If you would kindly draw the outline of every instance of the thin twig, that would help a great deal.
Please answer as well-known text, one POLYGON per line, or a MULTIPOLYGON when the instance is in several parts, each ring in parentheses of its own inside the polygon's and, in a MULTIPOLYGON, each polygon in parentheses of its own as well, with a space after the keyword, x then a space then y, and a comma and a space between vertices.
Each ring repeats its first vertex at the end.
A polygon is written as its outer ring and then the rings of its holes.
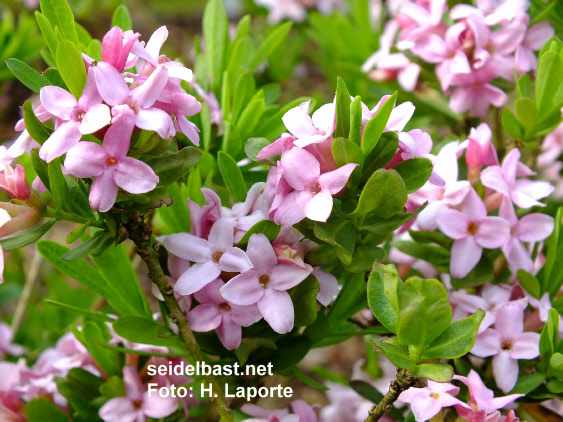
POLYGON ((397 400, 401 393, 412 387, 417 388, 424 388, 427 384, 426 379, 419 377, 413 375, 409 370, 401 368, 397 368, 397 376, 396 380, 390 383, 389 391, 387 393, 378 405, 371 408, 368 416, 365 420, 365 422, 374 422, 379 420, 386 413, 391 410, 393 403, 397 400))
MULTIPOLYGON (((151 235, 151 230, 149 225, 145 223, 137 214, 130 216, 128 226, 129 238, 134 242, 137 247, 137 254, 146 262, 151 280, 155 283, 163 297, 166 305, 170 313, 170 319, 178 326, 179 332, 179 336, 186 345, 189 353, 197 361, 204 361, 203 354, 189 326, 186 315, 175 298, 173 288, 169 283, 160 265, 157 251, 155 247, 150 245, 151 235)), ((232 422, 233 420, 230 409, 222 391, 213 375, 203 376, 204 383, 211 384, 214 397, 210 397, 217 409, 220 416, 220 421, 225 422, 232 422)))
POLYGON ((41 255, 35 248, 34 250, 32 258, 27 275, 23 291, 17 304, 11 326, 12 331, 15 335, 21 323, 32 291, 38 279, 40 266, 42 259, 41 255))

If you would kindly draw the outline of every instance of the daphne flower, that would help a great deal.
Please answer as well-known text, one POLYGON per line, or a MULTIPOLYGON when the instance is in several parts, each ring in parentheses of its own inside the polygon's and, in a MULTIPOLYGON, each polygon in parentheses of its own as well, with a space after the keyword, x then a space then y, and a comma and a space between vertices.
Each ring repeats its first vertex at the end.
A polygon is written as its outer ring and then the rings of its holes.
POLYGON ((316 411, 321 407, 317 404, 312 406, 302 400, 296 400, 291 403, 292 413, 287 409, 271 410, 267 410, 257 405, 251 404, 246 404, 242 406, 241 410, 251 416, 256 417, 251 419, 245 419, 241 422, 318 422, 316 411))
POLYGON ((499 165, 497 153, 495 148, 491 141, 492 133, 489 127, 486 123, 483 123, 476 128, 471 129, 468 139, 468 143, 466 151, 466 160, 467 164, 470 169, 480 170, 484 165, 489 166, 499 165))
POLYGON ((335 119, 335 107, 334 103, 325 104, 313 113, 312 118, 309 114, 310 101, 308 101, 288 111, 282 118, 283 122, 290 133, 297 139, 293 143, 301 148, 311 144, 323 142, 331 137, 335 129, 336 120, 335 119))
POLYGON ((403 402, 410 403, 416 422, 423 422, 429 420, 441 411, 442 408, 456 405, 462 407, 469 408, 469 406, 454 397, 459 391, 459 388, 449 383, 439 383, 429 380, 426 388, 411 388, 403 392, 398 398, 403 402))
POLYGON ((172 396, 164 397, 154 393, 149 397, 148 392, 141 382, 134 366, 128 365, 123 368, 123 373, 126 393, 126 397, 118 397, 111 399, 100 408, 99 415, 105 422, 139 422, 146 421, 147 417, 160 419, 170 415, 178 409, 178 402, 172 396))
POLYGON ((140 34, 129 31, 123 32, 119 26, 114 26, 111 30, 106 33, 102 41, 102 61, 108 63, 121 72, 126 68, 133 66, 133 63, 128 63, 128 58, 134 44, 136 44, 140 34))
POLYGON ((57 86, 46 86, 41 89, 40 94, 41 103, 45 110, 63 121, 45 142, 40 149, 40 158, 49 162, 65 153, 81 140, 82 135, 94 133, 110 123, 111 118, 109 108, 106 104, 102 104, 102 98, 98 92, 93 72, 90 67, 83 92, 78 102, 74 96, 67 91, 57 86))
POLYGON ((510 151, 503 160, 502 166, 492 166, 482 171, 481 176, 481 181, 485 186, 503 194, 508 197, 517 205, 522 208, 529 208, 535 206, 546 206, 538 200, 549 196, 555 188, 547 182, 524 179, 516 179, 520 176, 530 176, 535 174, 533 171, 519 161, 521 155, 519 150, 516 148, 510 151))
MULTIPOLYGON (((540 50, 545 43, 552 37, 553 37, 555 32, 548 21, 542 21, 527 29, 527 31, 523 40, 517 48, 515 56, 515 65, 518 73, 525 73, 537 69, 538 62, 534 51, 540 50)), ((528 14, 522 13, 517 19, 523 23, 527 27, 528 27, 530 18, 528 14)))
POLYGON ((30 187, 25 178, 25 168, 19 164, 14 168, 5 163, 3 172, 0 175, 0 188, 10 195, 12 198, 24 201, 30 197, 31 193, 30 187))
POLYGON ((65 161, 65 167, 72 175, 82 178, 94 177, 89 198, 91 208, 106 212, 114 205, 119 187, 130 193, 137 194, 149 192, 156 187, 159 178, 148 165, 136 159, 127 156, 134 124, 129 119, 118 119, 106 132, 102 146, 92 142, 81 142, 68 152, 65 161))
POLYGON ((190 295, 200 290, 205 286, 215 280, 223 272, 243 272, 251 268, 252 264, 244 251, 233 246, 234 233, 232 220, 226 219, 220 219, 214 224, 209 233, 208 241, 187 233, 176 233, 158 238, 164 245, 169 252, 181 258, 195 263, 179 277, 174 287, 177 292, 183 295, 190 295))
POLYGON ((445 209, 440 212, 437 220, 440 230, 454 241, 451 251, 451 260, 450 267, 451 275, 456 278, 464 278, 477 264, 481 257, 483 248, 495 249, 504 244, 509 234, 508 224, 500 217, 487 217, 487 211, 484 204, 475 191, 471 188, 461 205, 461 211, 450 209, 445 209))
POLYGON ((241 305, 251 305, 256 303, 264 318, 277 333, 284 334, 292 330, 294 323, 294 310, 292 300, 286 291, 302 282, 313 270, 308 264, 306 269, 287 264, 278 264, 277 258, 273 248, 266 236, 258 233, 250 236, 247 251, 248 256, 254 267, 231 279, 226 285, 221 288, 221 294, 227 301, 241 305))
POLYGON ((511 390, 517 382, 519 370, 518 359, 533 359, 539 356, 539 344, 540 334, 533 332, 524 332, 524 307, 522 302, 511 302, 502 306, 497 312, 495 320, 495 328, 490 328, 478 335, 471 353, 479 357, 494 356, 492 361, 493 367, 493 374, 498 387, 505 393, 511 390))
MULTIPOLYGON (((0 360, 4 360, 4 354, 10 354, 8 355, 18 356, 22 354, 24 350, 23 346, 17 345, 12 343, 14 334, 10 326, 6 323, 0 322, 0 360)), ((0 248, 0 254, 2 253, 0 248)))

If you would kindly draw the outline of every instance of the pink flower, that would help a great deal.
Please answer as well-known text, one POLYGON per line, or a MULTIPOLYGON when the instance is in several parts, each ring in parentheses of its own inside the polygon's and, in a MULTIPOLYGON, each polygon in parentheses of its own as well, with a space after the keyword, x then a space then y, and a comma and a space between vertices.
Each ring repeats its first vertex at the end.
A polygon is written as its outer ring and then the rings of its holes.
POLYGON ((23 346, 17 345, 12 343, 14 334, 10 326, 6 323, 0 322, 0 360, 4 360, 4 355, 5 353, 10 355, 17 356, 21 355, 24 351, 23 346))
POLYGON ((452 247, 450 269, 451 275, 456 278, 463 278, 476 266, 481 257, 483 248, 495 249, 503 245, 509 234, 508 224, 500 217, 487 217, 487 211, 484 204, 475 191, 471 189, 461 204, 461 211, 450 209, 443 209, 438 216, 438 226, 443 233, 455 240, 452 247))
POLYGON ((293 329, 294 321, 294 310, 292 300, 286 291, 302 282, 313 270, 308 264, 306 269, 287 264, 279 264, 274 249, 265 235, 257 233, 250 237, 247 250, 248 256, 254 267, 246 271, 230 280, 226 285, 221 288, 221 295, 228 301, 240 305, 251 305, 256 303, 263 317, 278 334, 285 334, 293 329))
POLYGON ((90 67, 83 92, 78 102, 74 96, 67 91, 57 86, 47 86, 42 88, 40 92, 41 103, 45 110, 61 120, 56 129, 40 148, 40 158, 49 162, 65 153, 80 141, 82 135, 94 133, 110 123, 111 118, 109 108, 106 104, 102 104, 102 98, 98 92, 93 72, 90 67))
POLYGON ((311 144, 318 143, 325 141, 331 137, 335 129, 336 121, 334 103, 325 104, 313 113, 312 117, 309 116, 309 111, 310 101, 308 101, 288 111, 282 118, 286 127, 295 138, 294 144, 301 148, 311 144))
POLYGON ((223 272, 243 272, 252 268, 251 262, 244 251, 233 246, 233 221, 228 219, 219 219, 212 227, 209 233, 208 240, 186 233, 177 233, 161 237, 156 240, 162 243, 170 253, 196 263, 188 268, 178 279, 174 287, 175 291, 183 295, 190 295, 200 290, 205 286, 215 280, 223 272))
POLYGON ((115 121, 105 134, 102 146, 92 142, 82 142, 72 148, 67 154, 65 161, 65 167, 72 175, 82 178, 94 177, 89 198, 91 207, 106 213, 113 205, 117 197, 118 186, 130 193, 137 194, 149 192, 156 187, 159 178, 147 164, 126 155, 129 149, 133 126, 130 119, 120 119, 115 121))
POLYGON ((485 17, 485 21, 487 25, 492 26, 499 24, 505 24, 521 14, 525 13, 529 6, 529 0, 477 0, 477 7, 464 4, 460 4, 453 7, 450 12, 450 17, 453 19, 458 19, 465 18, 474 14, 480 15, 485 17))
POLYGON ((242 420, 244 422, 318 422, 316 411, 321 407, 317 404, 312 406, 302 400, 296 400, 291 403, 292 414, 288 409, 271 410, 267 410, 253 404, 246 404, 240 409, 244 412, 256 418, 242 420))
POLYGON ((456 405, 462 407, 468 408, 470 407, 453 396, 459 392, 459 388, 449 383, 439 383, 429 380, 426 388, 411 388, 405 391, 399 396, 399 400, 410 404, 417 422, 423 422, 429 420, 441 411, 442 408, 456 405))
POLYGON ((247 327, 259 321, 263 317, 255 304, 243 306, 228 302, 220 295, 220 290, 225 284, 222 280, 216 279, 194 294, 195 299, 200 303, 188 313, 188 317, 191 329, 197 332, 204 332, 215 330, 222 344, 229 350, 233 350, 239 347, 242 339, 242 326, 247 327))
POLYGON ((494 356, 492 361, 494 377, 499 388, 505 393, 511 390, 517 382, 519 370, 518 359, 533 359, 539 356, 539 342, 540 334, 532 332, 524 332, 523 320, 524 316, 524 306, 522 302, 511 302, 505 304, 497 311, 494 329, 490 328, 477 336, 475 344, 471 352, 474 356, 483 357, 494 356))
POLYGON ((510 226, 510 235, 506 242, 502 247, 502 251, 507 259, 511 271, 515 272, 519 269, 523 269, 528 272, 533 272, 534 264, 529 252, 524 245, 524 242, 538 242, 547 238, 553 232, 554 224, 553 216, 537 213, 528 214, 518 221, 512 202, 509 198, 505 197, 500 207, 499 216, 505 220, 510 226))
POLYGON ((326 221, 331 214, 333 203, 332 196, 340 192, 345 186, 352 172, 358 165, 354 163, 347 164, 334 171, 321 174, 319 161, 310 153, 300 148, 293 148, 282 155, 278 171, 282 171, 284 181, 294 191, 285 196, 275 211, 273 221, 283 226, 291 226, 306 218, 316 221, 326 221))
POLYGON ((524 179, 515 179, 520 176, 530 176, 535 174, 532 170, 519 161, 521 155, 519 150, 516 148, 510 151, 503 160, 502 166, 492 166, 482 171, 481 176, 481 181, 483 185, 503 194, 508 197, 517 205, 522 208, 529 208, 535 206, 546 206, 538 200, 549 196, 554 190, 553 186, 547 182, 524 179))
POLYGON ((130 364, 123 369, 126 397, 119 397, 111 399, 100 408, 99 415, 105 422, 142 422, 147 420, 147 417, 160 419, 170 415, 178 409, 178 401, 170 396, 166 397, 162 397, 157 393, 152 393, 151 398, 140 380, 135 367, 130 364))
POLYGON ((471 115, 475 117, 484 117, 491 104, 497 107, 504 105, 508 97, 502 90, 490 84, 490 81, 498 75, 497 66, 491 62, 479 69, 474 69, 470 74, 458 74, 453 77, 451 83, 453 85, 457 85, 450 99, 450 107, 454 112, 459 113, 470 111, 471 115))
POLYGON ((483 123, 476 128, 471 129, 468 139, 468 144, 466 152, 466 161, 469 168, 479 170, 481 169, 483 165, 489 166, 498 165, 499 162, 496 150, 494 146, 491 142, 492 133, 489 127, 486 123, 483 123))
POLYGON ((129 55, 133 46, 137 41, 140 35, 139 33, 134 33, 130 31, 123 32, 119 26, 114 26, 111 30, 106 33, 102 41, 102 61, 108 63, 121 72, 127 67, 131 67, 133 63, 127 63, 129 55))
POLYGON ((555 32, 548 21, 542 21, 528 28, 530 19, 528 14, 524 13, 517 17, 517 20, 523 23, 528 29, 523 40, 517 48, 515 56, 515 65, 516 69, 519 74, 525 73, 537 69, 538 60, 534 52, 540 50, 545 43, 552 37, 554 36, 555 32))
POLYGON ((26 180, 25 173, 25 168, 21 165, 17 164, 14 170, 10 165, 6 164, 5 163, 3 172, 0 175, 0 188, 10 195, 12 198, 24 201, 30 197, 31 193, 30 187, 26 180))
POLYGON ((477 422, 479 421, 488 420, 487 416, 513 402, 518 398, 524 396, 523 394, 515 394, 507 396, 495 398, 492 390, 488 389, 482 381, 477 372, 471 370, 467 377, 456 375, 453 378, 462 382, 469 388, 469 392, 471 397, 470 402, 470 408, 463 406, 456 405, 456 409, 461 417, 468 420, 477 422))

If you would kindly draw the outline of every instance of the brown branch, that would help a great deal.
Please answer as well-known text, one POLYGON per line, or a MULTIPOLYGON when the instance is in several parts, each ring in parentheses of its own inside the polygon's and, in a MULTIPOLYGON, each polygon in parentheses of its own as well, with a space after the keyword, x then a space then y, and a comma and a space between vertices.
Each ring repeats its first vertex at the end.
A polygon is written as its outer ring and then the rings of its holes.
MULTIPOLYGON (((150 242, 152 233, 149 225, 140 218, 138 213, 129 215, 129 221, 127 225, 128 237, 134 242, 137 247, 137 253, 147 265, 149 272, 149 276, 156 285, 163 296, 166 305, 170 313, 170 319, 178 326, 179 332, 179 336, 186 345, 189 353, 197 361, 204 361, 204 356, 189 326, 186 315, 175 298, 173 289, 166 278, 159 261, 157 249, 158 245, 151 246, 150 242)), ((210 398, 215 405, 220 416, 220 421, 225 422, 232 422, 233 420, 230 409, 222 391, 213 375, 203 376, 205 382, 212 385, 213 397, 210 398)))
POLYGON ((368 416, 365 420, 365 422, 374 422, 379 420, 383 415, 391 410, 393 403, 397 400, 401 393, 412 387, 417 388, 423 388, 427 386, 427 382, 426 379, 419 377, 413 375, 409 370, 401 368, 397 368, 397 376, 396 380, 390 383, 389 391, 387 393, 378 405, 371 408, 368 416))

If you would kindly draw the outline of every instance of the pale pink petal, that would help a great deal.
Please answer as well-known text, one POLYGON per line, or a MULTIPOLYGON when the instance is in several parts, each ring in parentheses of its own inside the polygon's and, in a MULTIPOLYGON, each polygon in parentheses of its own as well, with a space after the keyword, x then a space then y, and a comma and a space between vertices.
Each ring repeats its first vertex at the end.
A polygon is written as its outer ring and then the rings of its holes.
POLYGON ((497 312, 495 322, 495 328, 504 339, 516 339, 523 331, 524 307, 522 303, 515 301, 504 304, 497 312))
POLYGON ((500 334, 496 330, 492 329, 488 329, 482 333, 477 336, 475 342, 474 346, 471 351, 473 355, 484 358, 484 357, 493 356, 497 354, 501 351, 501 344, 502 340, 500 334))
POLYGON ((39 155, 42 160, 49 162, 67 152, 71 148, 78 143, 82 136, 76 123, 72 121, 68 121, 59 126, 44 143, 39 151, 39 155))
POLYGON ((215 280, 220 275, 221 271, 218 265, 213 260, 200 263, 196 263, 183 273, 181 277, 177 281, 174 286, 174 290, 185 296, 190 295, 198 291, 208 284, 215 280))
POLYGON ((265 289, 260 285, 259 280, 260 274, 255 270, 249 270, 233 278, 224 286, 220 289, 221 295, 228 301, 240 305, 251 305, 257 302, 263 296, 265 289))
POLYGON ((268 272, 277 265, 277 258, 271 243, 265 235, 260 233, 251 235, 248 243, 247 254, 250 260, 256 269, 258 271, 264 274, 268 272))
POLYGON ((247 255, 243 250, 236 247, 230 247, 225 250, 219 261, 219 267, 222 271, 229 272, 243 272, 248 270, 252 268, 252 264, 249 259, 247 255))
POLYGON ((554 36, 554 30, 548 21, 543 21, 536 24, 529 28, 526 34, 525 42, 527 46, 534 50, 540 50, 547 40, 554 36))
POLYGON ((103 147, 111 157, 119 160, 126 156, 130 146, 130 141, 134 126, 134 121, 125 115, 121 115, 117 118, 114 118, 113 123, 108 129, 104 136, 103 147))
POLYGON ((328 189, 328 190, 332 196, 340 192, 346 185, 348 181, 351 174, 358 165, 354 163, 349 163, 333 171, 322 174, 318 179, 320 186, 324 189, 328 189))
POLYGON ((539 348, 540 334, 533 332, 527 332, 522 334, 517 338, 513 340, 512 347, 510 350, 510 356, 514 359, 533 359, 539 356, 539 348))
POLYGON ((439 413, 442 408, 440 401, 430 396, 425 396, 427 397, 417 399, 411 403, 411 407, 414 414, 417 422, 421 422, 429 420, 439 413))
POLYGON ((301 283, 312 271, 312 267, 308 265, 306 270, 293 265, 287 264, 280 264, 271 270, 269 277, 270 281, 269 286, 274 289, 279 290, 287 290, 301 283))
POLYGON ((191 310, 187 315, 190 327, 193 331, 200 332, 207 332, 216 329, 221 324, 222 318, 221 313, 220 313, 216 304, 200 304, 191 310))
POLYGON ((149 192, 155 188, 159 180, 158 176, 154 172, 150 166, 136 159, 130 157, 126 157, 119 160, 116 169, 114 179, 118 186, 130 193, 137 194, 149 192))
MULTIPOLYGON (((554 191, 554 187, 550 183, 541 181, 536 181, 525 179, 521 179, 516 181, 512 195, 515 202, 516 202, 516 196, 518 199, 528 197, 534 200, 538 200, 544 198, 548 196, 554 191)), ((537 203, 535 205, 545 206, 546 205, 537 203)), ((532 201, 526 200, 526 205, 532 201)))
POLYGON ((514 237, 512 237, 502 246, 502 250, 508 262, 510 268, 512 272, 516 272, 519 269, 523 269, 528 272, 533 272, 534 267, 534 263, 530 255, 530 253, 521 241, 514 237))
POLYGON ((158 99, 168 81, 168 71, 166 67, 162 66, 158 66, 144 83, 138 87, 132 90, 130 94, 133 101, 136 106, 145 109, 151 107, 158 99))
POLYGON ((317 183, 320 175, 320 165, 317 159, 312 154, 301 148, 293 148, 282 155, 280 163, 284 173, 284 178, 290 186, 299 191, 306 189, 317 183))
POLYGON ((167 263, 169 273, 172 278, 176 281, 190 266, 190 261, 186 259, 181 258, 171 253, 168 258, 167 263))
POLYGON ((474 189, 470 189, 463 201, 461 209, 464 214, 466 214, 469 219, 473 221, 478 221, 486 217, 487 217, 487 211, 485 206, 482 200, 479 196, 474 189))
POLYGON ((159 57, 162 46, 166 40, 168 36, 168 31, 166 26, 161 26, 152 34, 150 38, 145 47, 145 49, 150 56, 155 59, 159 57))
POLYGON ((319 281, 319 291, 316 298, 322 305, 327 306, 335 299, 339 292, 339 285, 338 281, 335 276, 328 272, 321 270, 318 266, 313 270, 312 275, 319 281))
POLYGON ((553 232, 554 226, 554 221, 553 217, 544 214, 534 213, 525 216, 521 219, 518 225, 517 232, 518 238, 524 242, 537 242, 546 239, 553 232))
POLYGON ((449 237, 453 239, 463 239, 469 235, 467 229, 470 222, 466 215, 456 210, 444 208, 439 211, 436 217, 437 224, 441 231, 449 237))
POLYGON ((213 246, 215 248, 222 251, 233 246, 234 228, 234 223, 232 219, 223 218, 216 221, 213 225, 210 231, 208 238, 209 241, 213 246))
POLYGON ((499 217, 487 217, 480 221, 477 233, 474 237, 477 244, 485 248, 494 249, 500 247, 507 239, 510 233, 510 229, 505 220, 499 217))
POLYGON ((89 67, 87 77, 86 83, 81 96, 78 101, 78 108, 82 110, 82 111, 86 111, 90 109, 94 106, 102 103, 102 99, 98 91, 95 78, 94 71, 93 67, 89 67))
POLYGON ((128 399, 132 400, 140 400, 142 397, 144 392, 144 388, 139 378, 136 368, 132 365, 128 365, 123 368, 123 378, 126 392, 128 399))
POLYGON ((99 411, 99 416, 106 422, 138 422, 139 413, 133 406, 132 402, 127 397, 119 397, 111 399, 102 406, 99 411))
POLYGON ((101 175, 105 168, 107 156, 106 152, 102 147, 95 143, 91 142, 79 142, 67 152, 66 158, 64 164, 67 171, 74 176, 80 178, 87 178, 101 175))
POLYGON ((517 381, 519 372, 518 362, 510 357, 510 353, 507 351, 502 351, 493 358, 493 374, 498 388, 505 393, 509 392, 515 385, 517 381))
POLYGON ((263 318, 258 307, 254 304, 246 306, 247 305, 238 305, 231 303, 231 317, 233 321, 242 326, 247 327, 257 322, 263 318))
POLYGON ((307 102, 307 106, 305 110, 300 106, 294 108, 289 110, 282 118, 283 123, 291 134, 298 138, 304 135, 311 135, 316 133, 313 123, 312 118, 308 114, 308 106, 309 102, 307 102))
POLYGON ((452 276, 456 278, 463 278, 476 266, 480 259, 482 254, 482 249, 475 241, 473 236, 468 236, 466 238, 455 240, 451 250, 451 256, 450 271, 452 276))
POLYGON ((106 103, 112 106, 116 106, 124 103, 129 94, 129 88, 124 79, 124 76, 114 67, 111 64, 103 62, 98 62, 94 69, 94 73, 97 87, 100 95, 106 103))
POLYGON ((75 97, 67 91, 57 86, 46 86, 40 89, 40 98, 42 106, 51 114, 63 120, 70 120, 73 112, 77 105, 77 101, 75 97))
POLYGON ((170 116, 165 112, 156 108, 147 109, 141 110, 136 114, 135 125, 142 129, 157 132, 159 136, 165 139, 171 138, 175 133, 174 124, 170 116))
POLYGON ((104 172, 98 176, 94 177, 90 192, 89 199, 90 204, 93 209, 96 209, 102 212, 107 212, 114 204, 117 197, 118 187, 114 180, 114 170, 106 168, 104 172))
POLYGON ((312 195, 306 206, 306 215, 310 220, 323 222, 327 221, 331 213, 333 205, 333 200, 331 195, 328 190, 321 190, 319 193, 312 195))
POLYGON ((178 408, 178 399, 170 396, 166 397, 163 397, 158 394, 153 393, 149 399, 148 394, 148 390, 144 395, 142 410, 145 415, 152 418, 159 419, 165 418, 175 412, 178 408))
POLYGON ((186 233, 174 233, 165 237, 163 243, 166 249, 172 254, 192 262, 204 262, 211 259, 212 251, 211 244, 207 241, 199 237, 186 233))
POLYGON ((89 108, 89 109, 85 114, 79 125, 79 129, 82 134, 90 134, 95 132, 106 126, 111 123, 111 118, 110 111, 108 106, 104 104, 96 104, 89 108))
POLYGON ((216 332, 221 342, 227 350, 233 350, 239 347, 241 343, 242 337, 242 328, 228 316, 224 316, 222 322, 216 330, 216 332))
POLYGON ((226 284, 219 278, 216 279, 194 294, 194 298, 201 304, 210 304, 217 305, 225 302, 225 299, 221 296, 220 292, 220 288, 226 284))
POLYGON ((257 303, 258 307, 264 318, 276 333, 283 334, 290 332, 293 328, 294 324, 294 311, 293 304, 289 295, 286 291, 281 291, 270 288, 266 288, 262 297, 257 303))
POLYGON ((308 203, 313 197, 312 193, 308 191, 294 191, 289 194, 278 207, 274 215, 274 222, 281 225, 283 227, 291 226, 303 220, 306 216, 306 208, 308 203))

